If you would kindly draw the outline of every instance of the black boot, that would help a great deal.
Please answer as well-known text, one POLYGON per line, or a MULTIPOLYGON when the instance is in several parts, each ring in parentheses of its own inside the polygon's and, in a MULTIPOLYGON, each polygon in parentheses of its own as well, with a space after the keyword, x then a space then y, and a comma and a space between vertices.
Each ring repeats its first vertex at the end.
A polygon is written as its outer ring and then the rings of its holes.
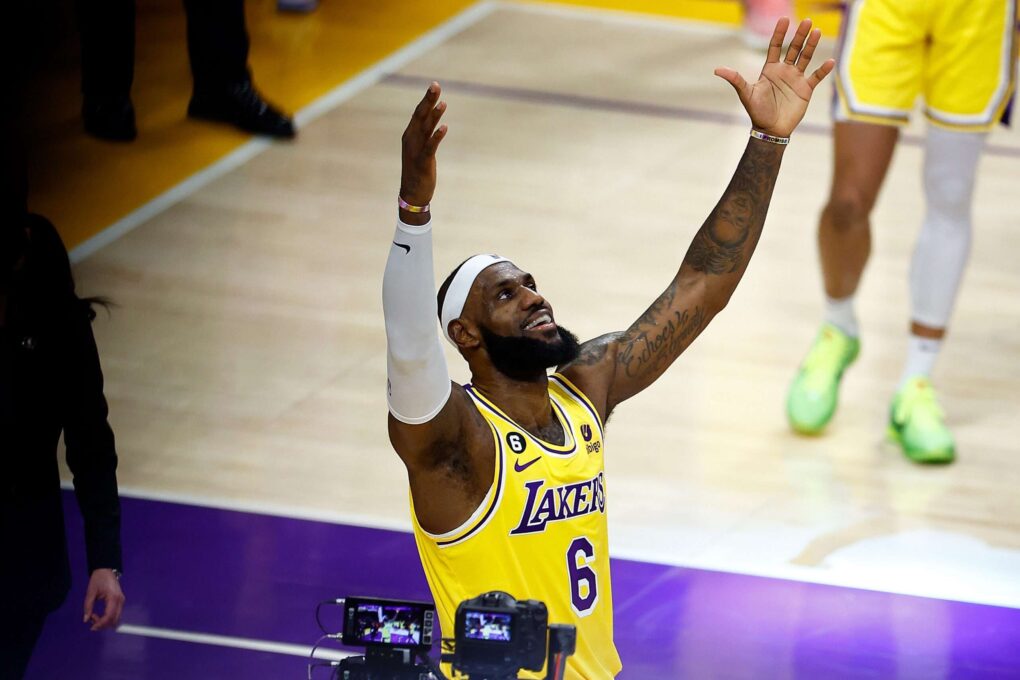
POLYGON ((86 95, 83 100, 82 115, 85 132, 100 139, 111 141, 128 142, 134 140, 137 135, 134 109, 130 97, 126 95, 106 96, 90 96, 86 95))
POLYGON ((196 90, 193 94, 188 109, 188 117, 233 124, 242 130, 256 134, 282 138, 291 138, 295 136, 292 119, 265 101, 249 81, 215 91, 209 90, 196 90))

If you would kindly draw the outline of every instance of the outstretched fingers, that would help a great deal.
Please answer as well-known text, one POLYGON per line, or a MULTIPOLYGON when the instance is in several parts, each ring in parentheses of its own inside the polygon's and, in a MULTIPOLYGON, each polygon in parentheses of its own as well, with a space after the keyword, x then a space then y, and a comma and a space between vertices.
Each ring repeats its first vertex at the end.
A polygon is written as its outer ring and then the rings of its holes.
POLYGON ((438 149, 439 145, 446 136, 448 129, 447 125, 441 125, 429 139, 426 145, 426 151, 429 156, 434 156, 438 149))
POLYGON ((419 120, 423 120, 435 106, 438 101, 441 93, 441 89, 438 83, 434 81, 429 86, 426 93, 415 109, 414 118, 419 120))
POLYGON ((784 62, 789 65, 793 65, 797 64, 798 58, 803 48, 811 30, 812 23, 810 19, 804 19, 799 25, 797 30, 789 47, 784 62))
POLYGON ((821 31, 818 29, 813 29, 809 35, 806 44, 801 52, 796 65, 801 74, 805 72, 814 54, 821 37, 821 31))
POLYGON ((835 65, 835 60, 831 58, 823 63, 818 69, 816 69, 808 79, 808 82, 812 90, 820 84, 824 79, 833 69, 835 65))
POLYGON ((440 101, 441 88, 437 82, 431 82, 424 96, 415 109, 403 137, 404 144, 416 149, 424 149, 428 155, 433 155, 446 132, 446 125, 441 126, 437 129, 440 120, 447 109, 446 101, 440 101))
POLYGON ((446 101, 440 101, 437 105, 428 112, 422 126, 423 127, 422 131, 425 136, 430 136, 434 132, 439 121, 447 107, 446 101))
POLYGON ((766 63, 775 63, 779 61, 783 43, 790 24, 790 18, 783 17, 778 20, 768 47, 766 63))

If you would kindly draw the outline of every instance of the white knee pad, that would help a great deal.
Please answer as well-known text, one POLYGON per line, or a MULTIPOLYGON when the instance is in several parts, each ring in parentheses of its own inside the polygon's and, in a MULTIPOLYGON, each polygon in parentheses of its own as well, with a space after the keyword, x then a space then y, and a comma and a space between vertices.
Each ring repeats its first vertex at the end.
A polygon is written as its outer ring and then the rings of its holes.
POLYGON ((934 328, 947 328, 969 254, 971 241, 971 207, 978 163, 987 135, 983 133, 957 132, 930 125, 927 133, 924 169, 924 185, 926 200, 925 218, 913 255, 910 280, 913 321, 934 328))

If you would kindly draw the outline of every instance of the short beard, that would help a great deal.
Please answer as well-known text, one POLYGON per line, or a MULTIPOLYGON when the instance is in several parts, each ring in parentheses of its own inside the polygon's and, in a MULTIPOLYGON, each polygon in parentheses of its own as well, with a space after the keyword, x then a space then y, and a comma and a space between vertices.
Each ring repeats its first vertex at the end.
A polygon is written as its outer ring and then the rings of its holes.
POLYGON ((558 339, 552 341, 548 341, 527 337, 497 335, 481 325, 480 329, 489 356, 495 368, 501 373, 514 380, 532 380, 540 375, 544 376, 548 368, 566 364, 577 358, 580 348, 578 338, 564 327, 557 326, 558 339))

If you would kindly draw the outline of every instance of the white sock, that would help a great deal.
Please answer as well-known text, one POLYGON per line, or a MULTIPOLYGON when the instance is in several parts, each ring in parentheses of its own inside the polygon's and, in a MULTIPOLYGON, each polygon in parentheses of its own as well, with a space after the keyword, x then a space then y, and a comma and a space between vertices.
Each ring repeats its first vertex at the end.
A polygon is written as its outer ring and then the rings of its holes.
POLYGON ((943 340, 928 338, 911 335, 909 339, 907 357, 900 383, 901 390, 912 378, 920 376, 930 377, 942 346, 943 340))
POLYGON ((824 319, 826 322, 832 324, 851 337, 857 338, 859 334, 858 324, 854 309, 854 295, 843 298, 836 299, 826 296, 825 314, 824 319))

